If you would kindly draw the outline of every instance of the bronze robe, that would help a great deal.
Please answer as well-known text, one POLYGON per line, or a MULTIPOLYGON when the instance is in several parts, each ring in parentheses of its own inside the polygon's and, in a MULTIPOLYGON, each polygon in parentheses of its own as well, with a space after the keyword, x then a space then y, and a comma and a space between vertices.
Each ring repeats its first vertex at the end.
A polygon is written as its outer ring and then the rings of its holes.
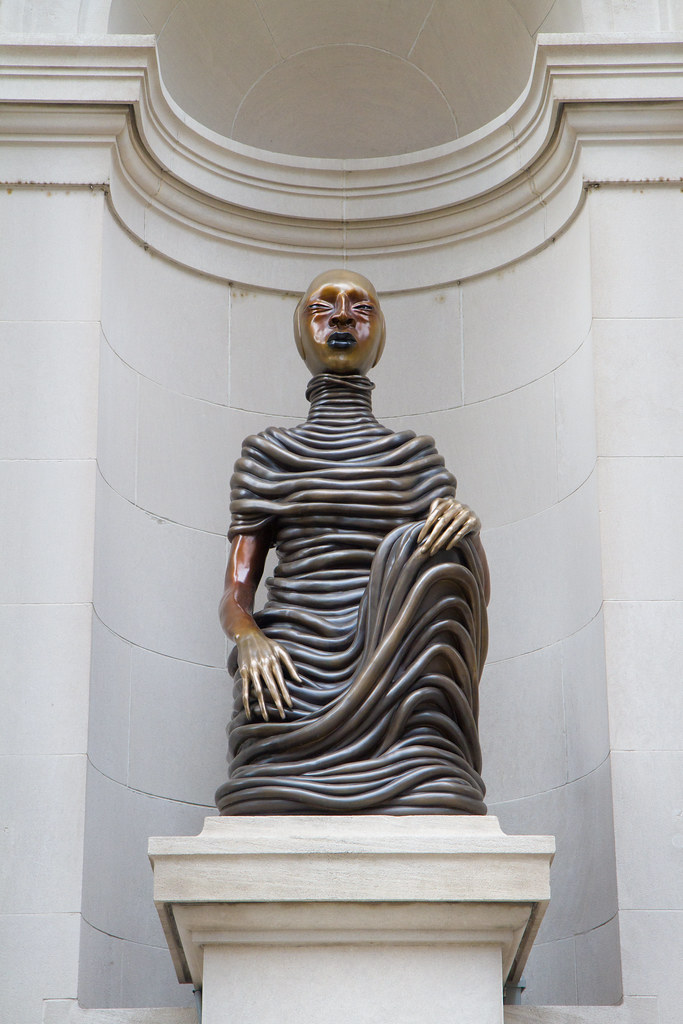
POLYGON ((477 726, 479 679, 486 655, 487 623, 482 570, 478 554, 468 537, 454 549, 429 557, 417 550, 416 539, 434 498, 455 495, 455 482, 430 438, 409 431, 394 432, 375 421, 371 406, 372 383, 365 376, 319 374, 306 390, 312 406, 306 423, 291 429, 272 428, 246 439, 232 479, 230 536, 271 529, 280 564, 267 582, 268 602, 254 617, 264 633, 287 649, 303 682, 286 681, 294 704, 282 721, 273 708, 270 722, 263 722, 254 701, 251 722, 245 715, 235 651, 230 666, 236 674, 234 715, 229 730, 230 779, 215 794, 220 814, 385 813, 486 813, 477 726))

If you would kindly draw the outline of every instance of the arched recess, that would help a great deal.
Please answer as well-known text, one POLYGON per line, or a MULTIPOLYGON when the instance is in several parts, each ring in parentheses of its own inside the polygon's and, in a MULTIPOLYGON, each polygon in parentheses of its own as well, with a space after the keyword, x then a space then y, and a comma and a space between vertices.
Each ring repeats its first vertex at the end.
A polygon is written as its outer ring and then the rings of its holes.
POLYGON ((511 105, 524 88, 531 69, 535 36, 552 22, 554 31, 581 31, 583 24, 579 0, 481 0, 476 5, 460 0, 400 0, 389 5, 378 0, 317 0, 234 0, 229 6, 216 0, 112 0, 108 31, 155 33, 162 76, 169 93, 187 115, 221 135, 269 151, 313 157, 361 158, 411 152, 451 141, 485 125, 511 105))
MULTIPOLYGON (((600 571, 592 400, 590 258, 583 188, 572 179, 577 163, 563 153, 568 171, 541 202, 538 179, 505 174, 483 199, 463 185, 450 211, 455 220, 453 249, 434 243, 431 265, 416 237, 434 212, 396 217, 383 235, 386 312, 393 344, 377 373, 379 413, 389 422, 431 432, 460 480, 461 495, 482 514, 497 584, 492 611, 494 641, 483 697, 492 807, 509 831, 558 832, 562 848, 555 865, 554 901, 529 970, 528 1002, 616 1002, 619 991, 609 773, 600 610, 600 571), (469 270, 458 258, 475 210, 484 237, 497 217, 505 222, 507 256, 492 245, 469 270), (610 967, 579 994, 575 982, 578 962, 599 955, 610 967), (500 209, 508 186, 525 190, 528 205, 510 217, 500 209), (571 201, 553 205, 566 182, 571 201), (586 737, 585 708, 591 700, 590 736, 586 737), (557 207, 558 231, 548 232, 557 207)), ((213 612, 223 566, 229 468, 242 436, 273 422, 290 423, 301 414, 305 375, 290 346, 293 283, 323 254, 278 254, 284 268, 276 284, 268 276, 268 260, 253 260, 257 230, 275 231, 277 216, 261 209, 250 249, 248 228, 224 265, 220 256, 232 240, 215 227, 229 204, 159 173, 159 187, 126 207, 116 165, 103 247, 102 353, 90 780, 88 794, 81 1000, 90 1005, 167 1005, 181 998, 145 890, 144 840, 149 832, 188 832, 208 813, 229 705, 224 646, 213 612), (160 204, 174 189, 194 206, 167 231, 160 204), (187 214, 202 205, 215 218, 213 234, 187 214)), ((408 160, 386 167, 358 162, 368 194, 379 204, 391 174, 405 174, 396 190, 399 204, 412 188, 408 160)), ((293 192, 320 174, 340 174, 342 203, 350 172, 336 161, 283 162, 293 192)), ((321 221, 325 263, 348 259, 342 218, 328 218, 338 244, 321 221)), ((558 113, 535 156, 539 174, 557 156, 558 113)), ((458 150, 457 172, 476 162, 488 136, 483 132, 458 150)), ((139 159, 154 163, 145 142, 139 159)), ((505 117, 494 129, 511 135, 505 117)), ((257 158, 236 146, 226 152, 257 158)))

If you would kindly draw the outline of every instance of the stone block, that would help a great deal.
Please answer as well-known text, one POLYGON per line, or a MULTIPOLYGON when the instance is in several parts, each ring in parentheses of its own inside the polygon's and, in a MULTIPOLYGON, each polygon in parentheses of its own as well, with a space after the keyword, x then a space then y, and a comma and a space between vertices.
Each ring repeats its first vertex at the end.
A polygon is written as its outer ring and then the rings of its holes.
POLYGON ((3 369, 0 385, 0 437, 2 441, 2 457, 9 459, 77 459, 94 458, 96 451, 98 351, 99 330, 96 323, 42 322, 0 322, 0 359, 3 369))
POLYGON ((485 1024, 498 1024, 502 1016, 502 983, 519 977, 549 897, 548 870, 554 847, 552 837, 504 836, 495 819, 448 816, 265 817, 259 818, 208 818, 200 837, 151 838, 149 848, 155 875, 155 898, 179 979, 202 987, 204 1024, 225 1024, 258 1020, 267 1024, 312 1021, 336 1024, 352 1020, 366 1024, 381 1019, 403 1024, 422 1018, 427 1006, 430 1021, 441 1024, 454 1018, 485 1024))
POLYGON ((561 237, 535 254, 493 273, 480 276, 463 284, 464 378, 464 401, 471 403, 516 389, 555 369, 574 353, 588 336, 591 322, 591 290, 587 221, 580 217, 561 237))

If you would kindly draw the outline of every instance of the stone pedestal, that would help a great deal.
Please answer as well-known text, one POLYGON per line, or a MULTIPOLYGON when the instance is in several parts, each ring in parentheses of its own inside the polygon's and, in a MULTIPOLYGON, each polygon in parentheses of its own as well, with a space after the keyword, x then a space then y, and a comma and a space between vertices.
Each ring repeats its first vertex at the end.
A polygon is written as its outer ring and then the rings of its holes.
POLYGON ((553 837, 504 836, 495 817, 421 816, 367 816, 345 817, 292 816, 248 818, 208 818, 199 837, 151 838, 149 851, 154 870, 154 895, 179 980, 203 989, 203 1024, 454 1024, 502 1024, 502 985, 518 980, 549 899, 549 868, 554 849, 553 837))

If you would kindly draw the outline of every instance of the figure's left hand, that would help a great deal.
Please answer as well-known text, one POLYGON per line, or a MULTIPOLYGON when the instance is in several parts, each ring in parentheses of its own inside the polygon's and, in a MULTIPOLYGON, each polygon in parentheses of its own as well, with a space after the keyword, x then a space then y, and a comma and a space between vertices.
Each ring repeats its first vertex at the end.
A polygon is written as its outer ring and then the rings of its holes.
POLYGON ((453 498, 437 498, 431 503, 428 517, 418 537, 419 550, 432 556, 442 550, 451 549, 469 533, 478 533, 481 527, 480 520, 470 508, 453 498))

